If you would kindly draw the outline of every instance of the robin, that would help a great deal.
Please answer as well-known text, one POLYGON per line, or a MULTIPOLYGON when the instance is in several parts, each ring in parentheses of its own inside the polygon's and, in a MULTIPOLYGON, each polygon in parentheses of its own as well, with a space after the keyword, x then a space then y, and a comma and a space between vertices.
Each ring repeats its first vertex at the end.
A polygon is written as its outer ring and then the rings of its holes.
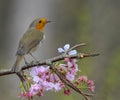
POLYGON ((32 52, 36 51, 37 47, 43 40, 45 36, 44 33, 44 29, 46 24, 52 21, 49 21, 45 18, 37 18, 39 19, 35 19, 30 25, 28 29, 21 39, 20 40, 17 52, 16 53, 16 57, 17 55, 16 61, 12 69, 12 71, 17 72, 19 72, 21 70, 20 65, 20 61, 21 63, 22 59, 24 59, 26 63, 25 56, 26 54, 30 54, 35 60, 35 58, 32 54, 32 52))

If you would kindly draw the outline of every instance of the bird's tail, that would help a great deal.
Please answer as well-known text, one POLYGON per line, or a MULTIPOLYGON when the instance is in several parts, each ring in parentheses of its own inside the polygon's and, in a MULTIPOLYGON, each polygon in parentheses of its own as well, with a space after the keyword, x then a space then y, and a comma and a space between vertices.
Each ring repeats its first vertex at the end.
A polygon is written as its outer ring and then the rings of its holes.
MULTIPOLYGON (((22 55, 18 55, 15 62, 14 66, 12 67, 12 71, 14 71, 20 79, 24 88, 27 93, 29 89, 28 88, 27 82, 23 72, 20 67, 21 67, 20 64, 24 56, 22 55)), ((30 99, 29 98, 29 100, 30 100, 30 99)))
POLYGON ((17 72, 19 72, 21 70, 20 65, 21 62, 24 56, 22 55, 17 55, 17 57, 15 63, 12 68, 12 71, 17 72))

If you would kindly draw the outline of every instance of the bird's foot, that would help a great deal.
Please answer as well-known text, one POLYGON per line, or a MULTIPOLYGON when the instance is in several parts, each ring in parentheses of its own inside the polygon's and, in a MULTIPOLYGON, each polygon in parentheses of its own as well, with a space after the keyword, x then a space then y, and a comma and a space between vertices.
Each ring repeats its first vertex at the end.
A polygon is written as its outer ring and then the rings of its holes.
POLYGON ((16 72, 16 67, 14 65, 11 69, 12 72, 16 72))
POLYGON ((25 64, 28 65, 29 63, 25 61, 25 64))
POLYGON ((24 56, 24 62, 26 66, 29 66, 29 64, 26 60, 24 56))
POLYGON ((20 72, 21 72, 22 68, 15 66, 14 65, 11 69, 12 72, 17 72, 15 73, 20 72))

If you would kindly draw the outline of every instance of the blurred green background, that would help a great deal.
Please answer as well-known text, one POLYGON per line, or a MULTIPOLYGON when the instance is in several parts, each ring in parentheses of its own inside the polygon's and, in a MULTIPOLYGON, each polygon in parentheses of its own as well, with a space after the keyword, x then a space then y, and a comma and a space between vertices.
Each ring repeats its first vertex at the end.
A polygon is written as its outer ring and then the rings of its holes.
MULTIPOLYGON (((79 65, 81 70, 81 74, 88 75, 88 78, 95 80, 95 84, 96 88, 94 96, 91 100, 117 100, 120 96, 120 77, 119 79, 120 71, 120 13, 120 0, 0 0, 0 69, 6 68, 10 68, 14 63, 16 57, 15 56, 16 51, 19 40, 24 33, 27 29, 30 23, 36 18, 41 17, 45 17, 53 22, 46 26, 45 32, 46 34, 46 38, 43 44, 34 54, 38 59, 46 59, 58 55, 57 50, 58 47, 63 47, 67 42, 72 46, 78 43, 82 43, 83 42, 87 43, 87 46, 78 49, 79 52, 100 53, 100 56, 92 58, 86 58, 79 61, 79 65)), ((19 79, 14 75, 0 77, 0 100, 18 100, 19 88, 19 79)), ((35 100, 49 100, 47 99, 56 100, 84 100, 82 96, 75 92, 72 93, 72 95, 68 96, 63 95, 62 92, 55 93, 53 92, 45 92, 44 96, 38 98, 37 96, 35 100)), ((30 60, 29 56, 26 57, 30 60)))

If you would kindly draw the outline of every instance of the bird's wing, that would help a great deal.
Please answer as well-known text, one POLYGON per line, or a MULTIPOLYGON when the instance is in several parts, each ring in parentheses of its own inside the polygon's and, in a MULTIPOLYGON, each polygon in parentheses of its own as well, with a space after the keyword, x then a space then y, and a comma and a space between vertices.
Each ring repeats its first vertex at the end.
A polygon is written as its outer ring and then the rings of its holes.
POLYGON ((36 47, 40 42, 41 41, 42 41, 44 34, 44 33, 39 30, 31 29, 29 29, 23 36, 20 41, 18 49, 16 54, 19 55, 23 55, 29 53, 31 50, 32 49, 36 47))

